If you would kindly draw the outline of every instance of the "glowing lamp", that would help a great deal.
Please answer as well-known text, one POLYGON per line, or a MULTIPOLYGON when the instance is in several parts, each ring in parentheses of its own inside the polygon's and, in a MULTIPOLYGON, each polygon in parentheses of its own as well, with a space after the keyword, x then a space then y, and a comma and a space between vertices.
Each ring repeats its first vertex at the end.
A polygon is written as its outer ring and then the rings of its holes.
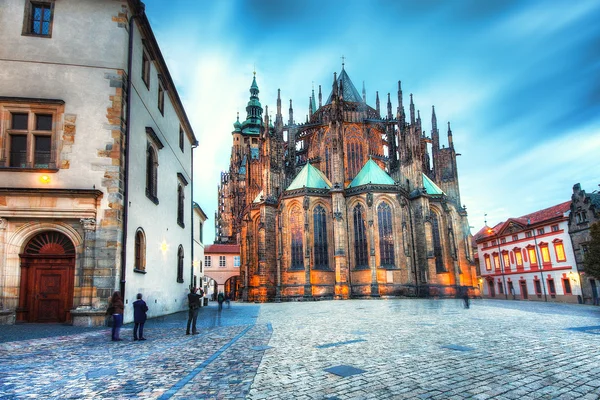
POLYGON ((47 175, 43 174, 45 175, 41 175, 39 179, 40 179, 40 182, 44 184, 48 184, 50 183, 50 179, 49 175, 47 175))
POLYGON ((164 239, 160 245, 160 248, 163 253, 166 253, 168 250, 169 246, 165 240, 164 239))

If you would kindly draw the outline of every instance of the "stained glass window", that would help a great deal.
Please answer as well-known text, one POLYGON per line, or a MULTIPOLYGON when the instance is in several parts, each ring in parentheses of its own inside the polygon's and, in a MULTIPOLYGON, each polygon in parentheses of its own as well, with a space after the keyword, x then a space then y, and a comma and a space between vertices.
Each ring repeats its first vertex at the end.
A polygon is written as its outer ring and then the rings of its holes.
POLYGON ((377 207, 378 215, 379 236, 380 262, 382 267, 395 267, 394 244, 392 221, 392 215, 390 205, 384 202, 377 207))
MULTIPOLYGON (((432 229, 434 252, 435 261, 436 267, 436 272, 439 273, 446 272, 443 257, 438 217, 436 213, 431 213, 432 229)), ((495 254, 494 259, 497 269, 499 266, 495 254)))
POLYGON ((302 218, 302 213, 298 207, 294 207, 290 213, 290 224, 291 246, 291 269, 304 269, 303 243, 302 218))
POLYGON ((315 208, 313 213, 314 217, 314 264, 315 268, 328 268, 329 265, 328 260, 327 226, 325 209, 320 205, 315 208))
POLYGON ((354 244, 355 262, 355 266, 359 268, 368 266, 368 252, 367 245, 366 230, 364 216, 364 210, 361 204, 355 206, 353 211, 354 223, 354 244))

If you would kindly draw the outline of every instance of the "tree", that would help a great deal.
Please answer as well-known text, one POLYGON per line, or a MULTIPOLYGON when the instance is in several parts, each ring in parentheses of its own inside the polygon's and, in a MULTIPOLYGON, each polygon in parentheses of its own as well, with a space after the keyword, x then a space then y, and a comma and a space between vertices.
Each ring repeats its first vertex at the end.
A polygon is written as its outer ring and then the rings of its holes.
POLYGON ((585 273, 596 278, 600 279, 600 222, 596 222, 590 226, 591 241, 587 243, 588 250, 585 256, 584 263, 584 269, 585 273))

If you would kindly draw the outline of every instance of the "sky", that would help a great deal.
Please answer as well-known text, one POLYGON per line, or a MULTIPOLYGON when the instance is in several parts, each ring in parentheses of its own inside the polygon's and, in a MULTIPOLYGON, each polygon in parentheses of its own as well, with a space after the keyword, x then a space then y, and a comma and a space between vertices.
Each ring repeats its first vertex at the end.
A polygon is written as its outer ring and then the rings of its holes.
POLYGON ((145 0, 146 12, 200 145, 194 152, 194 199, 209 217, 204 230, 205 243, 212 243, 220 172, 228 170, 236 112, 244 120, 254 70, 262 104, 275 116, 277 89, 281 89, 283 119, 288 120, 289 99, 293 100, 295 122, 305 122, 312 89, 322 85, 324 103, 332 87, 334 72, 340 73, 344 56, 345 69, 359 91, 365 85, 368 104, 375 108, 375 97, 378 90, 383 113, 390 92, 394 114, 397 106, 397 82, 401 79, 406 113, 411 92, 428 137, 431 133, 431 109, 434 104, 442 143, 447 146, 446 123, 450 121, 457 157, 461 202, 465 205, 473 235, 486 223, 492 226, 511 217, 516 217, 568 201, 577 182, 589 193, 600 189, 600 2, 596 0, 417 0, 348 0, 344 1, 284 0, 145 0))

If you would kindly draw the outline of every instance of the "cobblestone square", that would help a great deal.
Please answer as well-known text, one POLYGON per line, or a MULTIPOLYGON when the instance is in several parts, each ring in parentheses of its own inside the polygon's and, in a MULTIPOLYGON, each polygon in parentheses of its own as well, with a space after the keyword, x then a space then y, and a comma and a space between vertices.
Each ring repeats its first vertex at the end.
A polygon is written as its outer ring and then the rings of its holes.
POLYGON ((591 306, 495 300, 473 300, 471 309, 464 309, 460 300, 393 299, 254 304, 234 303, 219 313, 213 304, 200 310, 199 335, 185 336, 186 314, 182 313, 148 321, 146 329, 148 341, 133 343, 131 325, 126 325, 121 331, 122 342, 111 342, 108 328, 78 328, 62 325, 24 324, 0 327, 0 398, 49 398, 110 399, 114 398, 303 399, 600 399, 600 308, 591 306))

